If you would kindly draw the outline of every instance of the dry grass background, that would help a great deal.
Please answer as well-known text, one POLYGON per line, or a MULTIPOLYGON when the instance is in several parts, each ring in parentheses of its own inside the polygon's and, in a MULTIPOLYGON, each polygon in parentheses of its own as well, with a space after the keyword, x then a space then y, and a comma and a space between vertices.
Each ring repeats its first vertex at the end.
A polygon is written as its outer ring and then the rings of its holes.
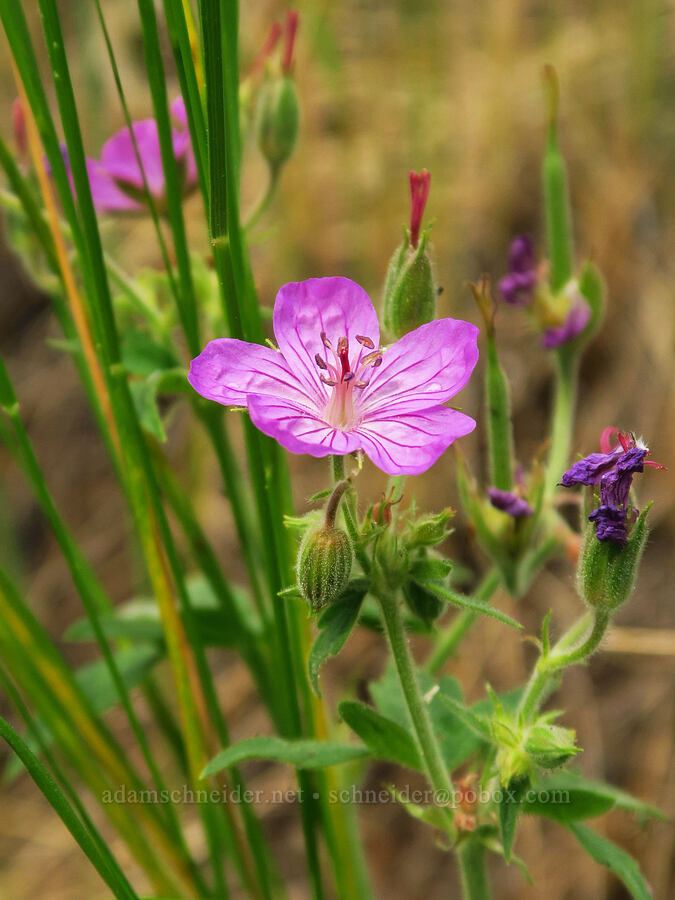
MULTIPOLYGON (((510 236, 518 230, 542 235, 538 166, 543 142, 543 106, 538 72, 546 61, 556 64, 562 87, 562 143, 569 163, 578 251, 591 254, 608 279, 609 301, 606 324, 584 361, 574 450, 590 452, 607 423, 642 432, 669 472, 644 475, 638 488, 642 500, 653 499, 652 532, 635 597, 617 618, 620 629, 652 629, 641 642, 633 631, 620 630, 588 667, 569 671, 557 702, 569 710, 565 721, 578 729, 583 772, 606 779, 674 813, 673 611, 673 365, 675 257, 675 16, 667 0, 642 0, 547 3, 512 0, 299 2, 302 18, 297 75, 304 110, 301 139, 252 258, 262 300, 270 304, 280 283, 320 274, 347 274, 378 298, 386 264, 407 214, 406 170, 426 166, 433 175, 429 208, 439 283, 445 287, 439 312, 478 321, 463 284, 484 270, 501 275, 510 236)), ((140 567, 127 545, 124 507, 69 360, 46 342, 58 333, 49 311, 4 249, 0 250, 0 349, 6 354, 49 485, 114 599, 123 600, 139 585, 140 567)), ((0 793, 0 899, 81 900, 102 895, 99 880, 26 777, 0 793)), ((0 552, 21 575, 35 609, 56 638, 82 613, 54 541, 22 482, 0 447, 0 552)), ((361 807, 360 816, 378 898, 435 900, 453 895, 452 862, 429 841, 429 834, 393 805, 361 807)), ((567 833, 536 820, 525 820, 516 847, 530 867, 536 887, 527 887, 516 868, 495 867, 497 899, 599 900, 626 896, 619 885, 584 857, 567 833)), ((516 311, 503 309, 498 320, 502 358, 511 379, 518 457, 526 465, 545 435, 550 385, 548 359, 516 311)), ((91 3, 61 4, 72 43, 71 57, 90 151, 123 122, 108 72, 101 69, 101 44, 91 3)), ((486 681, 503 690, 522 680, 533 652, 491 620, 479 623, 448 668, 474 700, 486 681)), ((225 500, 220 496, 213 464, 178 409, 170 431, 170 448, 188 483, 199 484, 198 509, 233 579, 242 575, 225 500)), ((674 896, 671 824, 653 823, 642 829, 624 814, 609 814, 596 827, 637 856, 659 900, 674 896)), ((552 564, 519 605, 498 601, 534 631, 550 606, 559 629, 579 612, 569 562, 552 564)), ((142 118, 150 110, 135 3, 106 4, 133 116, 142 118)), ((214 655, 223 704, 235 739, 264 731, 268 726, 242 665, 225 653, 214 655)), ((380 673, 385 656, 381 638, 360 632, 326 671, 329 702, 380 673)), ((263 809, 265 825, 297 899, 307 896, 295 807, 270 806, 263 809)), ((106 226, 106 240, 130 271, 158 262, 150 223, 141 220, 106 226)), ((435 508, 456 502, 451 455, 408 486, 409 494, 435 508)), ((255 1, 243 5, 242 38, 244 61, 252 58, 280 4, 255 1)), ((326 477, 321 460, 293 458, 298 508, 326 477)), ((448 550, 479 570, 486 565, 460 518, 448 550)), ((247 769, 253 787, 292 787, 291 771, 258 764, 247 769)), ((8 134, 13 91, 4 42, 0 62, 0 125, 8 134)), ((245 176, 245 200, 253 203, 264 171, 252 152, 245 176)), ((485 434, 480 426, 463 445, 477 472, 483 464, 485 434)), ((370 467, 361 480, 362 500, 376 498, 383 481, 370 467)), ((188 205, 195 247, 204 247, 198 198, 188 205)), ((480 415, 480 377, 461 398, 466 411, 480 415)), ((368 771, 367 786, 376 786, 401 774, 381 765, 368 771)), ((63 646, 74 663, 87 657, 81 647, 63 646)))

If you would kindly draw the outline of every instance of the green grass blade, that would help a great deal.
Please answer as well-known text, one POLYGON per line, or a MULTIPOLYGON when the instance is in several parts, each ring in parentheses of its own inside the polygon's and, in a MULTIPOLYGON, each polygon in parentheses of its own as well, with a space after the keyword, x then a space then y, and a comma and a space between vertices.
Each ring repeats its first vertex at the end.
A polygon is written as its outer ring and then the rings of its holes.
POLYGON ((95 842, 44 765, 37 759, 24 742, 4 718, 0 717, 0 735, 20 758, 34 781, 52 807, 59 816, 115 896, 124 900, 137 900, 137 896, 119 868, 115 870, 111 869, 108 861, 103 859, 95 842))

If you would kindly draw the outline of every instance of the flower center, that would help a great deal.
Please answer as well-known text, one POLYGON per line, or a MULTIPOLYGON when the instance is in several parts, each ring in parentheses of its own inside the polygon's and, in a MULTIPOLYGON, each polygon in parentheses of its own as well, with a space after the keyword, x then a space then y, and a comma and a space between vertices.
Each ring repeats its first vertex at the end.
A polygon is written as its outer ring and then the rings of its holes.
POLYGON ((340 337, 335 349, 324 331, 320 335, 325 354, 317 353, 315 357, 316 366, 321 370, 320 380, 332 390, 325 411, 326 420, 329 425, 340 430, 348 430, 358 425, 354 404, 354 390, 362 391, 369 384, 370 378, 366 378, 366 369, 378 367, 382 362, 382 352, 368 336, 356 335, 356 340, 361 346, 356 360, 352 363, 349 358, 349 340, 345 337, 340 337))

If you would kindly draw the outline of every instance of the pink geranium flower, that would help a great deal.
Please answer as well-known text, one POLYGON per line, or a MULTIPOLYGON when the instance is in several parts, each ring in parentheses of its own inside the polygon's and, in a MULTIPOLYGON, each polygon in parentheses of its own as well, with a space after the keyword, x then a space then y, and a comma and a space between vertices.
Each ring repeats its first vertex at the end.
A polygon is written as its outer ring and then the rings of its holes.
POLYGON ((409 333, 389 347, 380 349, 378 317, 366 292, 359 285, 344 277, 328 277, 283 285, 276 298, 272 323, 279 350, 228 338, 213 340, 191 364, 189 382, 199 394, 227 406, 246 406, 255 426, 293 453, 306 453, 317 457, 363 450, 376 466, 390 474, 418 474, 429 468, 452 442, 474 430, 475 420, 443 404, 464 388, 478 359, 476 326, 450 317, 431 322, 409 333))
MULTIPOLYGON (((100 159, 87 158, 87 169, 94 205, 99 213, 131 213, 143 211, 147 205, 142 171, 135 151, 131 130, 125 127, 113 135, 102 147, 100 159)), ((154 118, 132 122, 133 135, 135 139, 150 193, 158 209, 163 212, 166 207, 166 186, 162 162, 157 124, 154 118)), ((176 126, 172 130, 173 151, 178 165, 184 194, 189 192, 197 186, 197 169, 187 124, 187 117, 183 98, 179 97, 170 105, 171 113, 176 126)))

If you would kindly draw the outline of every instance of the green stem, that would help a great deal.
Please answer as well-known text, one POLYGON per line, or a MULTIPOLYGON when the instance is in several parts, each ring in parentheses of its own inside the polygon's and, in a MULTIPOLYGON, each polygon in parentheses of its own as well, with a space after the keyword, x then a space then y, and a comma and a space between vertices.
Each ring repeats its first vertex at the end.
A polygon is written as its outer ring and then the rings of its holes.
POLYGON ((459 845, 456 852, 460 870, 460 875, 463 900, 490 900, 491 895, 488 880, 486 861, 486 849, 483 844, 475 840, 467 839, 459 845))
MULTIPOLYGON (((370 572, 371 566, 370 560, 366 552, 361 545, 356 508, 356 495, 354 491, 349 491, 342 505, 342 511, 346 528, 352 542, 355 555, 363 571, 366 575, 370 572)), ((333 481, 336 485, 345 478, 344 456, 335 455, 331 457, 333 481)))
POLYGON ((556 675, 566 667, 583 661, 596 650, 605 634, 610 621, 608 613, 602 610, 595 610, 592 627, 585 640, 568 649, 569 645, 578 638, 581 632, 581 626, 587 624, 588 617, 584 616, 574 624, 547 655, 540 657, 527 684, 518 708, 519 719, 525 723, 531 720, 537 711, 556 675))
MULTIPOLYGON (((431 653, 424 667, 426 671, 436 674, 448 659, 453 656, 464 637, 479 615, 476 611, 466 609, 456 615, 448 629, 439 634, 431 653)), ((501 577, 498 569, 492 569, 486 575, 473 594, 472 599, 482 603, 487 603, 500 585, 501 577)))
POLYGON ((546 470, 546 479, 544 500, 550 500, 561 477, 567 467, 569 458, 577 393, 578 371, 578 359, 576 354, 570 353, 564 347, 555 352, 555 392, 552 419, 552 428, 551 445, 546 470))
POLYGON ((494 335, 488 334, 487 341, 486 393, 491 483, 500 490, 510 491, 512 486, 512 442, 509 391, 505 373, 500 364, 494 335))
POLYGON ((267 185, 265 190, 243 224, 245 231, 250 232, 255 226, 268 207, 276 192, 279 179, 279 170, 270 168, 267 185))
POLYGON ((426 704, 420 691, 413 660, 404 627, 398 595, 390 591, 382 591, 379 597, 386 629, 404 698, 422 755, 430 785, 433 789, 437 799, 447 813, 447 827, 449 835, 454 836, 455 829, 451 809, 443 804, 450 802, 452 795, 452 784, 435 737, 426 704))
POLYGON ((461 842, 457 848, 457 860, 459 864, 459 874, 462 887, 462 900, 490 900, 490 886, 488 882, 487 867, 485 863, 485 845, 470 839, 461 842))

